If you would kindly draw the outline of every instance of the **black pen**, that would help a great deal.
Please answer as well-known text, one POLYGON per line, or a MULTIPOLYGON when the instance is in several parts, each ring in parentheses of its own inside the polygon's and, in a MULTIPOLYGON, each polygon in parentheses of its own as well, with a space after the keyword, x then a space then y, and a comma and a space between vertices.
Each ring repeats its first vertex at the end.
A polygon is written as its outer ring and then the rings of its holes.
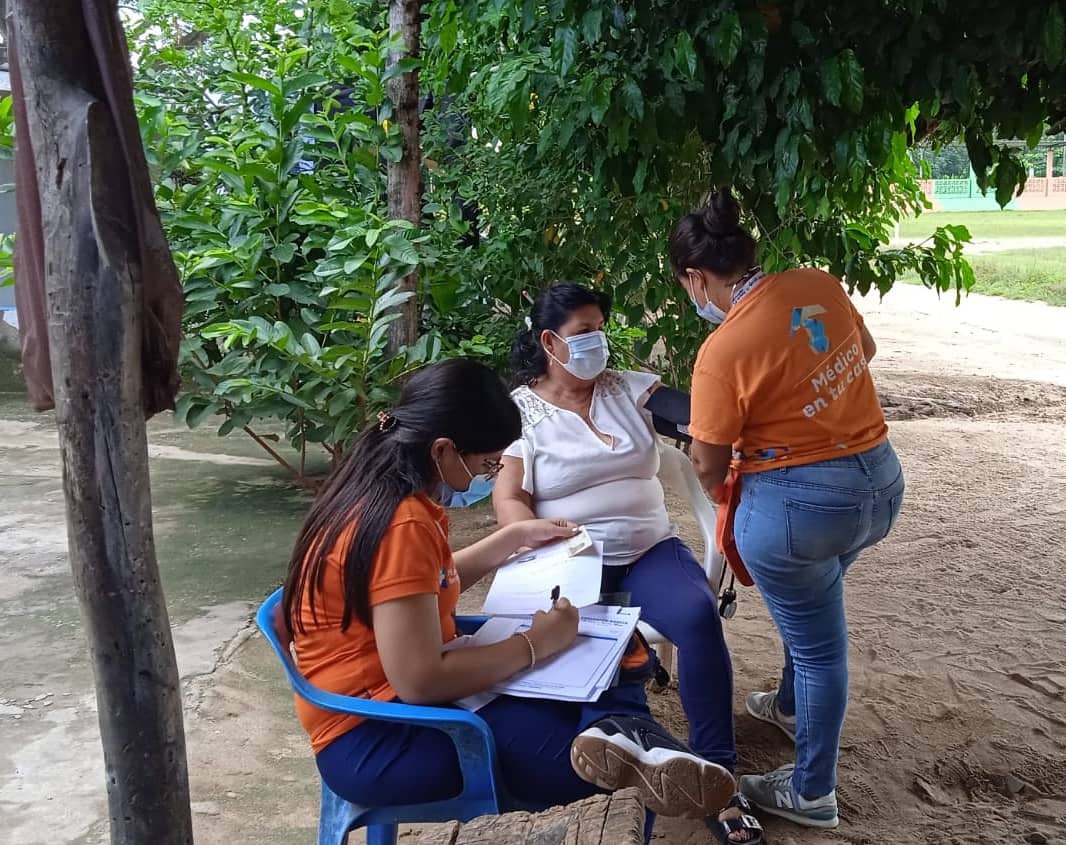
POLYGON ((556 584, 551 591, 550 596, 553 609, 556 603, 560 596, 560 586, 556 584))

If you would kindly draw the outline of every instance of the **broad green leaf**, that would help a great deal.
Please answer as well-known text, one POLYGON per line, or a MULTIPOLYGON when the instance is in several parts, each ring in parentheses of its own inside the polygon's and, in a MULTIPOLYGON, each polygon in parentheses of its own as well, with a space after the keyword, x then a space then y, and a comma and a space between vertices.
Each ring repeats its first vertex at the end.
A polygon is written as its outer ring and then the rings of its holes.
POLYGON ((648 170, 648 164, 646 159, 642 158, 638 163, 634 171, 633 180, 633 188, 635 193, 639 194, 643 192, 648 170))
POLYGON ((593 90, 590 104, 590 112, 593 122, 598 126, 602 124, 607 112, 610 107, 610 101, 612 85, 609 79, 602 79, 593 90))
POLYGON ((724 15, 721 22, 716 29, 715 34, 717 45, 716 53, 719 61, 724 68, 730 67, 738 56, 743 42, 743 31, 740 19, 736 13, 731 11, 724 15))
POLYGON ((843 82, 840 63, 835 57, 822 61, 820 74, 822 83, 822 90, 827 100, 834 106, 840 106, 842 102, 843 82))
POLYGON ((318 95, 314 92, 308 92, 303 95, 293 104, 286 108, 284 116, 281 124, 281 134, 287 135, 295 128, 302 118, 306 116, 318 95))
POLYGON ((193 404, 196 400, 195 394, 187 393, 183 393, 176 399, 175 408, 173 414, 175 420, 181 423, 186 423, 188 414, 193 404))
POLYGON ((410 299, 414 296, 414 292, 409 290, 394 289, 383 294, 375 303, 371 315, 371 319, 376 319, 388 311, 397 307, 410 299))
POLYGON ((863 70, 852 50, 846 49, 838 57, 842 87, 842 100, 844 105, 854 113, 859 113, 862 109, 865 91, 865 78, 863 70))
POLYGON ((556 60, 559 76, 567 77, 576 60, 577 46, 577 35, 574 29, 567 27, 559 27, 555 32, 553 47, 553 55, 556 60))
POLYGON ((626 110, 634 120, 642 120, 644 116, 644 100, 642 92, 636 81, 631 78, 627 78, 622 86, 622 97, 626 110))
POLYGON ((325 84, 330 81, 328 77, 318 73, 306 73, 295 77, 283 80, 282 85, 283 89, 286 94, 293 94, 301 92, 308 88, 320 89, 325 84))
POLYGON ((218 403, 212 402, 204 404, 195 404, 190 406, 186 419, 186 424, 191 428, 196 428, 209 417, 217 413, 223 407, 218 403))
POLYGON ((418 264, 420 259, 417 251, 415 247, 410 241, 405 238, 400 237, 390 239, 388 245, 388 253, 391 258, 399 263, 413 266, 418 264))
POLYGON ((271 251, 271 256, 278 261, 283 264, 290 262, 294 257, 296 249, 296 245, 292 243, 283 243, 274 247, 271 251))
POLYGON ((971 242, 971 235, 968 227, 958 224, 950 224, 944 227, 958 242, 971 242))
POLYGON ((456 48, 458 41, 458 21, 455 17, 451 17, 440 30, 439 39, 439 48, 446 54, 452 53, 456 48))
POLYGON ((697 67, 697 56, 691 35, 686 30, 677 34, 673 49, 673 61, 676 68, 684 77, 691 79, 695 78, 697 67))
POLYGON ((201 272, 205 270, 228 264, 233 263, 233 259, 229 256, 217 255, 210 255, 200 260, 192 269, 193 273, 201 272))
POLYGON ((537 0, 523 0, 521 10, 520 32, 524 34, 533 30, 536 25, 537 19, 537 0))
POLYGON ((996 192, 996 200, 1000 207, 1005 207, 1013 198, 1016 192, 1020 192, 1025 183, 1026 171, 1014 158, 1006 154, 1002 154, 995 170, 996 192))
POLYGON ((602 8, 591 8, 583 14, 581 21, 581 30, 584 41, 591 46, 600 41, 602 31, 603 13, 602 8))
POLYGON ((274 81, 245 72, 235 71, 230 74, 233 80, 241 84, 249 86, 269 93, 273 96, 280 98, 282 94, 281 88, 274 81))

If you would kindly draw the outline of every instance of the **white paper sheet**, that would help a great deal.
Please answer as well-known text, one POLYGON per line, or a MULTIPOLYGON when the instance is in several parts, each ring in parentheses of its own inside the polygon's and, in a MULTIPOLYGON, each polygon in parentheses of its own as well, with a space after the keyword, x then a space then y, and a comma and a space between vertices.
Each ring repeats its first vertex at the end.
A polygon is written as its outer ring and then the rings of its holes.
MULTIPOLYGON (((639 608, 628 608, 593 606, 580 611, 578 639, 569 649, 493 687, 491 692, 521 697, 577 701, 595 701, 614 681, 623 655, 639 619, 639 608)), ((496 617, 489 620, 471 639, 471 645, 486 645, 504 640, 518 632, 530 628, 531 618, 496 617)))
POLYGON ((560 595, 565 597, 575 606, 580 608, 595 604, 599 597, 603 564, 602 545, 591 540, 583 529, 580 534, 571 539, 548 545, 519 556, 498 569, 481 611, 490 616, 528 616, 539 610, 550 610, 552 588, 559 587, 560 595))

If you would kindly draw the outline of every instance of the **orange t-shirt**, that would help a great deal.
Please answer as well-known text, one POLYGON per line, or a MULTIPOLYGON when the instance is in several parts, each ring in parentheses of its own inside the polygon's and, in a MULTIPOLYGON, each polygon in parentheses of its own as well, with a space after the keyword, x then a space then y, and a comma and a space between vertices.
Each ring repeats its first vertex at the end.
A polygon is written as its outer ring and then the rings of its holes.
MULTIPOLYGON (((345 532, 329 554, 322 588, 315 593, 315 619, 306 590, 298 615, 307 632, 293 632, 297 667, 310 683, 328 692, 385 701, 398 698, 381 665, 373 630, 354 617, 347 631, 340 630, 344 604, 343 575, 344 556, 354 535, 354 526, 345 532)), ((401 501, 374 557, 369 585, 370 607, 413 595, 434 594, 438 597, 442 643, 457 637, 454 613, 461 588, 448 540, 448 520, 443 509, 421 494, 401 501)), ((359 717, 336 714, 319 709, 296 696, 296 712, 308 734, 315 754, 365 719, 359 717)))
POLYGON ((809 464, 863 452, 887 439, 887 426, 861 344, 862 319, 836 277, 815 269, 798 269, 766 276, 732 308, 723 324, 706 339, 697 357, 692 383, 690 435, 706 444, 733 445, 741 473, 754 473, 788 466, 809 464))

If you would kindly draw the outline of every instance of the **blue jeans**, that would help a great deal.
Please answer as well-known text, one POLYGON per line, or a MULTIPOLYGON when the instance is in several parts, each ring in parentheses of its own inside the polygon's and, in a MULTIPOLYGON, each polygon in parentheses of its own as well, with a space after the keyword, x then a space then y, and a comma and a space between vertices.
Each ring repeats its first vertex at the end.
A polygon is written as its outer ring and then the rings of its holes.
POLYGON ((766 602, 785 646, 785 663, 777 700, 782 713, 796 716, 796 766, 792 784, 802 796, 812 798, 829 794, 836 787, 836 764, 848 693, 847 632, 842 579, 861 551, 885 539, 897 520, 904 493, 904 476, 896 454, 888 441, 862 454, 819 463, 745 475, 734 528, 739 552, 766 602))
MULTIPOLYGON (((609 716, 633 716, 651 720, 644 685, 654 671, 654 658, 642 666, 623 671, 618 684, 604 692, 597 702, 582 703, 500 696, 477 712, 494 735, 500 774, 510 796, 543 809, 573 802, 604 791, 579 778, 570 764, 570 749, 574 737, 600 719, 609 716)), ((351 802, 366 806, 425 803, 455 797, 463 786, 455 746, 446 734, 434 728, 368 720, 330 743, 315 756, 321 777, 333 792, 351 802)), ((649 840, 655 815, 648 814, 645 836, 649 840)))
POLYGON ((605 567, 601 588, 604 593, 625 592, 630 593, 630 604, 641 607, 641 618, 678 647, 678 677, 681 702, 690 726, 689 747, 703 757, 734 772, 737 760, 733 721, 733 672, 716 599, 702 567, 688 547, 678 538, 670 538, 659 543, 629 566, 605 567))

